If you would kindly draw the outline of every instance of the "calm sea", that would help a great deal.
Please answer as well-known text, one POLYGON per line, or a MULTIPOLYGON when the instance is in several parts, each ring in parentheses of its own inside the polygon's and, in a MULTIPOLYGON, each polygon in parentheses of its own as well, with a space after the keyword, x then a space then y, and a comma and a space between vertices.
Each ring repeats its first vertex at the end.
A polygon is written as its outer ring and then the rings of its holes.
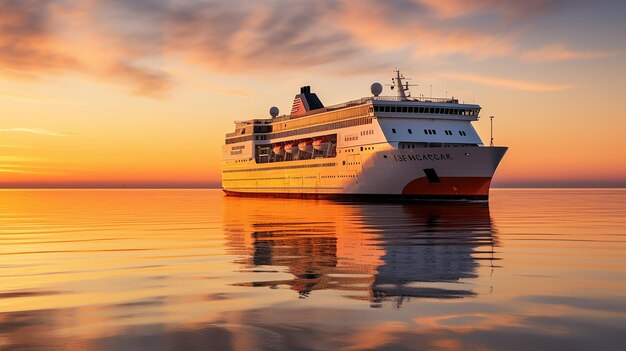
POLYGON ((0 190, 0 350, 345 350, 624 350, 626 346, 626 189, 551 190, 522 190, 492 189, 490 204, 449 204, 351 203, 327 201, 230 198, 215 190, 0 190))

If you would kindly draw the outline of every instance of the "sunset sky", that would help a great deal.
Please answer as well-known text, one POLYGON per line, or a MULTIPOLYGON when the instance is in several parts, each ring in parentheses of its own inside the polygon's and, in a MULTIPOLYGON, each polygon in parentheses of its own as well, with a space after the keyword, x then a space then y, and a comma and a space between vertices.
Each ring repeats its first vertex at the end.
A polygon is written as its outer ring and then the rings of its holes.
POLYGON ((0 0, 0 187, 87 186, 160 186, 173 187, 220 186, 221 147, 235 120, 268 117, 268 109, 274 104, 287 113, 301 85, 310 85, 326 106, 367 96, 371 82, 388 83, 396 66, 418 86, 412 89, 413 95, 428 94, 432 83, 433 96, 450 96, 482 105, 481 119, 475 125, 486 144, 489 140, 489 115, 495 115, 495 141, 511 148, 495 175, 494 186, 626 186, 626 51, 626 1, 496 0, 311 1, 101 0, 0 0))

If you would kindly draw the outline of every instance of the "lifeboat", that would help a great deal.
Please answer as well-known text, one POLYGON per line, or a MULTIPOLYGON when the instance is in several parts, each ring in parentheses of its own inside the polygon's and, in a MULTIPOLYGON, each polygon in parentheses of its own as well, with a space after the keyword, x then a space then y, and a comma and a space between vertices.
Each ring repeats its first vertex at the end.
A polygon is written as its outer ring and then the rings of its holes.
POLYGON ((312 141, 310 140, 305 140, 307 141, 303 141, 298 144, 298 149, 303 152, 311 153, 313 150, 312 141))
POLYGON ((274 146, 273 149, 274 154, 279 155, 281 156, 285 154, 285 149, 283 145, 279 144, 274 146))
POLYGON ((312 143, 313 148, 317 150, 324 151, 326 151, 327 150, 330 143, 329 142, 328 138, 324 137, 323 138, 315 139, 312 143))
POLYGON ((285 143, 284 147, 284 151, 291 154, 296 153, 297 153, 298 149, 298 144, 294 142, 290 143, 285 143))

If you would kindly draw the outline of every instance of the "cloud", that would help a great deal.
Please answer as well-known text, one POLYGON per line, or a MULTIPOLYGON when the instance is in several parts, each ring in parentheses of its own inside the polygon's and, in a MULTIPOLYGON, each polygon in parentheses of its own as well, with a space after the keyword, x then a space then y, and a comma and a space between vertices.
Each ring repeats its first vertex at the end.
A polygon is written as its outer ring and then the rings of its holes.
POLYGON ((29 96, 18 94, 8 92, 0 91, 0 98, 11 100, 19 102, 34 103, 55 103, 58 102, 51 99, 36 97, 29 96))
POLYGON ((34 128, 3 128, 5 129, 0 129, 0 133, 27 133, 46 136, 59 137, 63 137, 70 136, 70 134, 65 134, 52 131, 44 129, 34 128))
POLYGON ((129 85, 133 87, 133 91, 138 95, 143 95, 147 96, 160 97, 164 95, 171 87, 173 83, 168 75, 157 70, 153 70, 127 62, 120 61, 111 65, 106 71, 107 75, 111 76, 113 79, 128 83, 129 85))
MULTIPOLYGON (((45 76, 73 73, 132 86, 136 94, 158 95, 169 86, 167 74, 131 62, 147 56, 139 56, 135 53, 133 42, 128 41, 123 45, 112 45, 106 31, 99 31, 90 28, 98 28, 98 24, 94 22, 98 13, 98 8, 85 5, 95 3, 90 1, 85 3, 62 0, 44 2, 36 0, 0 0, 0 75, 10 78, 32 80, 45 76)), ((129 33, 118 33, 118 40, 125 40, 129 33)))
POLYGON ((56 176, 60 175, 62 174, 58 172, 42 171, 29 169, 11 168, 5 168, 4 166, 0 166, 0 173, 4 173, 23 174, 35 174, 39 175, 56 176))
POLYGON ((516 52, 518 36, 506 30, 516 19, 527 18, 554 10, 561 0, 498 1, 494 0, 408 0, 373 1, 323 0, 313 2, 296 2, 288 0, 277 0, 269 2, 192 0, 100 0, 78 1, 0 0, 0 76, 16 79, 34 79, 51 75, 74 74, 126 86, 135 94, 163 98, 180 80, 172 66, 188 65, 231 75, 270 74, 275 71, 288 72, 342 73, 349 72, 360 73, 420 60, 431 60, 453 56, 474 60, 513 56, 516 52))
POLYGON ((443 73, 443 76, 453 79, 465 81, 491 86, 516 90, 540 92, 549 92, 566 90, 572 87, 569 85, 556 85, 548 84, 526 81, 509 79, 485 76, 473 74, 454 72, 443 73))
POLYGON ((11 155, 0 155, 0 162, 22 163, 37 162, 47 161, 44 159, 30 157, 26 157, 11 155))
POLYGON ((508 18, 524 18, 549 11, 554 9, 560 1, 550 0, 527 0, 523 1, 515 0, 415 0, 416 3, 423 5, 435 15, 440 18, 447 19, 473 15, 481 15, 487 13, 496 13, 508 18))
POLYGON ((523 61, 534 62, 549 62, 570 60, 603 58, 613 56, 617 53, 613 52, 603 51, 580 51, 569 49, 563 44, 559 44, 557 43, 526 52, 522 57, 523 61))
POLYGON ((33 147, 25 145, 11 144, 0 144, 0 149, 4 148, 5 149, 33 149, 33 147))
POLYGON ((450 25, 434 19, 427 16, 421 8, 415 4, 409 5, 403 2, 380 2, 369 0, 355 2, 344 1, 336 13, 331 16, 331 21, 343 31, 349 34, 353 41, 368 49, 369 53, 401 51, 405 50, 413 54, 412 59, 429 59, 454 55, 461 55, 474 59, 480 59, 506 55, 513 51, 514 45, 510 38, 502 37, 463 26, 450 25), (376 12, 376 16, 371 15, 376 12))

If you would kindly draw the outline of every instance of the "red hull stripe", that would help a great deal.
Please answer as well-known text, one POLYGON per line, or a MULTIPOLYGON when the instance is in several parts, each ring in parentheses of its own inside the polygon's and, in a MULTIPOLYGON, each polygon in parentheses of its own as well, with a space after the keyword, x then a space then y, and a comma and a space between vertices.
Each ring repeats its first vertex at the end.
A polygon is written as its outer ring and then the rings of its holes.
POLYGON ((394 195, 390 194, 360 194, 338 193, 275 193, 253 192, 244 192, 227 190, 223 189, 226 195, 236 197, 274 198, 287 198, 310 199, 347 200, 346 201, 414 201, 426 200, 431 201, 443 200, 441 201, 454 200, 462 201, 467 200, 487 200, 489 195, 463 195, 459 194, 451 195, 412 195, 398 194, 394 195))
POLYGON ((421 177, 409 182, 404 188, 402 192, 403 195, 458 195, 487 196, 489 192, 491 177, 440 177, 438 183, 430 183, 427 177, 421 177))

